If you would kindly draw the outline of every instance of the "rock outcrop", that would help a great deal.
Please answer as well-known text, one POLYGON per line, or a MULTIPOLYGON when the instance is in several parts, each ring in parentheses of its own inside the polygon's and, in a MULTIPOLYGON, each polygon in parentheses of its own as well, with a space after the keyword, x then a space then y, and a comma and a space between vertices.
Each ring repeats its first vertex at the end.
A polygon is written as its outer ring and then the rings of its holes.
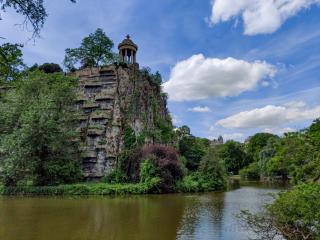
MULTIPOLYGON (((102 177, 113 170, 116 164, 118 155, 124 148, 124 138, 126 130, 129 129, 137 136, 146 133, 152 133, 156 128, 156 123, 160 120, 171 121, 166 106, 166 96, 162 94, 159 86, 152 84, 148 75, 139 70, 138 64, 133 64, 127 65, 123 64, 121 65, 111 65, 100 68, 89 68, 77 71, 73 74, 79 78, 80 87, 77 98, 77 108, 79 111, 79 126, 78 131, 80 132, 83 154, 83 170, 87 179, 97 179, 102 177)), ((153 142, 152 134, 145 134, 144 142, 153 142)))

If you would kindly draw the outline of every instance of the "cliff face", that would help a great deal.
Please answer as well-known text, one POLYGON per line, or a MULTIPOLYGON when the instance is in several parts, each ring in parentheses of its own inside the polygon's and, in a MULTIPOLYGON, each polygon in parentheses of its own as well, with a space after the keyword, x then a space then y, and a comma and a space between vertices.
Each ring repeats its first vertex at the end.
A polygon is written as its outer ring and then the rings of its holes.
POLYGON ((91 179, 100 178, 114 169, 118 155, 124 149, 125 133, 130 129, 137 137, 143 134, 146 136, 142 141, 149 142, 153 142, 152 134, 144 134, 155 132, 157 121, 162 120, 171 121, 166 106, 166 97, 161 93, 160 88, 151 83, 147 75, 142 73, 136 64, 132 64, 127 67, 112 65, 106 67, 86 69, 80 70, 74 73, 79 78, 80 86, 77 101, 77 108, 80 114, 79 119, 79 130, 81 137, 83 152, 83 168, 86 178, 91 179))

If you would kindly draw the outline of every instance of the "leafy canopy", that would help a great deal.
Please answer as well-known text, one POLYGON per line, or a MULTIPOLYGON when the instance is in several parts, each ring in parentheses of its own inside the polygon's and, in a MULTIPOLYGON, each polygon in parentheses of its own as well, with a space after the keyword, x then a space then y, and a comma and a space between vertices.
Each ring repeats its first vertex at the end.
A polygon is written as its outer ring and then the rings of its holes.
POLYGON ((220 146, 219 151, 219 155, 225 164, 228 172, 238 173, 238 171, 249 164, 248 157, 244 150, 243 144, 231 140, 220 146))
POLYGON ((69 70, 75 69, 76 64, 80 64, 80 68, 91 67, 96 67, 100 66, 105 65, 113 61, 115 57, 111 50, 114 46, 113 41, 109 39, 101 28, 98 28, 96 31, 83 39, 80 47, 72 49, 68 47, 65 52, 64 66, 69 70))
POLYGON ((20 70, 22 70, 25 66, 23 62, 21 49, 23 46, 19 44, 18 44, 5 43, 0 46, 0 79, 7 81, 10 80, 15 79, 19 74, 20 70))
POLYGON ((243 211, 239 216, 245 226, 251 230, 257 235, 258 239, 264 239, 268 240, 283 239, 283 237, 288 240, 315 239, 320 239, 320 210, 320 184, 303 184, 298 186, 297 186, 292 190, 280 194, 273 204, 267 206, 264 212, 253 214, 248 211, 243 211))
POLYGON ((76 84, 76 80, 59 73, 51 74, 47 74, 37 71, 31 73, 21 80, 16 82, 14 87, 0 100, 0 168, 6 185, 15 185, 22 181, 31 180, 37 185, 52 185, 64 183, 70 183, 79 179, 81 175, 79 164, 78 135, 76 132, 76 114, 74 110, 74 104, 76 84))

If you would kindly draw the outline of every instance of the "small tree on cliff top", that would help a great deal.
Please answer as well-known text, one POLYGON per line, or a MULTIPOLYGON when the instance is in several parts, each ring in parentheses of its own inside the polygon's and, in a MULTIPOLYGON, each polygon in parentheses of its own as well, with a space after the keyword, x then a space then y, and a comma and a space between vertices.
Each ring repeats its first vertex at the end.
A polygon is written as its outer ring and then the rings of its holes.
POLYGON ((109 39, 101 28, 98 28, 96 31, 83 39, 80 47, 72 49, 68 48, 65 51, 66 53, 64 61, 64 66, 69 70, 74 69, 76 64, 80 64, 80 68, 91 67, 96 67, 107 64, 113 61, 115 57, 111 50, 114 45, 111 39, 109 39))

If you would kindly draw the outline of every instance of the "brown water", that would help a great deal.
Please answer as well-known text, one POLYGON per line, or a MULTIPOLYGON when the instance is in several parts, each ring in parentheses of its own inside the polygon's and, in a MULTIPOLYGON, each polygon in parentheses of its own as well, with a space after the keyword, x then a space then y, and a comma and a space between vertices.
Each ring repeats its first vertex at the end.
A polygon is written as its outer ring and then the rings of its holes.
POLYGON ((271 201, 269 194, 279 191, 279 187, 245 183, 237 186, 232 190, 216 193, 156 195, 150 195, 122 197, 76 198, 16 198, 0 197, 0 240, 110 240, 114 239, 125 240, 164 240, 177 239, 182 240, 197 239, 206 239, 237 240, 248 239, 249 233, 241 227, 235 215, 242 209, 248 209, 256 211, 265 203, 271 201))

